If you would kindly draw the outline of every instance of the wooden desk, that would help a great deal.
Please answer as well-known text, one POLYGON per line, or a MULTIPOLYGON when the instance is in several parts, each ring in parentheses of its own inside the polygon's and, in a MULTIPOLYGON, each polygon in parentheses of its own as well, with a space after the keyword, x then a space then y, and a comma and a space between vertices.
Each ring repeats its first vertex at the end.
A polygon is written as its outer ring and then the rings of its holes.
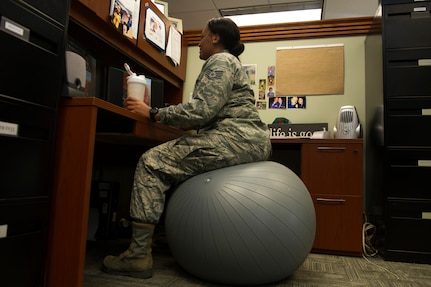
POLYGON ((149 121, 128 111, 123 108, 93 97, 83 97, 81 98, 63 98, 61 103, 57 133, 55 173, 51 212, 50 236, 48 250, 46 286, 52 287, 67 286, 82 286, 85 262, 87 230, 95 141, 116 142, 126 144, 156 145, 178 137, 184 134, 183 131, 149 121))
POLYGON ((333 254, 362 256, 363 180, 363 139, 272 139, 273 159, 289 167, 301 177, 312 197, 316 213, 316 234, 312 251, 333 254))

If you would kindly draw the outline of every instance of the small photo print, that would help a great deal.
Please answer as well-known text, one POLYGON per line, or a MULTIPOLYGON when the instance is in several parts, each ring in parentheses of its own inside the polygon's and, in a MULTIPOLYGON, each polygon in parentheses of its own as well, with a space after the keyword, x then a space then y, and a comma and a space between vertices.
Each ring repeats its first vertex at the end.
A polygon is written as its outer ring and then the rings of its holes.
POLYGON ((262 90, 266 90, 266 79, 260 79, 259 82, 259 89, 262 90))
POLYGON ((246 64, 248 65, 243 65, 243 69, 244 68, 249 79, 249 84, 252 85, 256 85, 256 78, 257 68, 257 64, 246 64))
POLYGON ((256 104, 257 109, 260 110, 266 110, 267 106, 267 102, 265 101, 257 101, 256 104))
POLYGON ((267 74, 268 81, 268 85, 275 85, 275 66, 268 66, 268 76, 267 74))
POLYGON ((263 89, 259 90, 258 99, 261 100, 265 100, 265 90, 261 90, 263 89))
POLYGON ((111 22, 117 30, 127 37, 136 39, 137 37, 139 21, 140 1, 126 0, 111 0, 110 11, 110 16, 111 22))
POLYGON ((268 89, 268 91, 267 96, 270 97, 274 97, 275 96, 274 89, 271 85, 268 89))
POLYGON ((286 97, 272 97, 270 98, 269 99, 269 108, 272 109, 285 109, 286 107, 286 97))
POLYGON ((293 97, 288 97, 288 108, 306 109, 306 97, 304 96, 291 96, 293 97))

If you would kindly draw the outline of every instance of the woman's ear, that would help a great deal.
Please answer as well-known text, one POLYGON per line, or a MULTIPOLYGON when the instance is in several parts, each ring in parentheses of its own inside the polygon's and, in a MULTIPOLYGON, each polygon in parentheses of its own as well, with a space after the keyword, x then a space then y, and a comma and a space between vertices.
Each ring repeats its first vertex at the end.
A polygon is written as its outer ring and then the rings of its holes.
POLYGON ((220 42, 220 38, 219 34, 213 34, 212 40, 213 44, 218 44, 220 42))

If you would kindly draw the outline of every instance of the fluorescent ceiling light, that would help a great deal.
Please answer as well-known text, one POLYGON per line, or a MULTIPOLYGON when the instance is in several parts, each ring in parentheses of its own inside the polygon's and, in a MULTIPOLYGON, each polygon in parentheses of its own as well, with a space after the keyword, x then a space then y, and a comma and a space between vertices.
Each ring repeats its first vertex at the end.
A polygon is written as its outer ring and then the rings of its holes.
POLYGON ((274 24, 292 22, 301 22, 306 21, 321 20, 321 13, 322 9, 307 9, 303 10, 285 11, 277 12, 273 12, 253 14, 233 15, 224 17, 232 19, 238 26, 247 26, 269 24, 274 24))
POLYGON ((268 24, 274 24, 292 22, 300 22, 317 20, 321 20, 322 9, 323 5, 323 0, 303 0, 300 2, 293 2, 285 3, 250 6, 232 8, 220 9, 219 12, 224 17, 230 18, 239 26, 244 26, 268 24))

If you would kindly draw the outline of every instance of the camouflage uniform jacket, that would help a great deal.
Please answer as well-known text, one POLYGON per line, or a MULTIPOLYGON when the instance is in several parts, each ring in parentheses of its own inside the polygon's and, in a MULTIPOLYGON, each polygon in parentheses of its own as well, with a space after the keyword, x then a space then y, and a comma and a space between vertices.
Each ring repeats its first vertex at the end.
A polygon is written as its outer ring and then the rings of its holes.
POLYGON ((261 120, 258 112, 255 106, 255 100, 253 91, 249 88, 248 79, 246 73, 238 59, 234 56, 227 52, 223 52, 212 55, 204 64, 201 72, 196 81, 195 88, 190 102, 185 104, 181 104, 160 109, 159 113, 162 123, 180 128, 186 130, 196 129, 200 132, 216 132, 230 134, 231 137, 251 143, 269 143, 269 135, 267 127, 261 120))

